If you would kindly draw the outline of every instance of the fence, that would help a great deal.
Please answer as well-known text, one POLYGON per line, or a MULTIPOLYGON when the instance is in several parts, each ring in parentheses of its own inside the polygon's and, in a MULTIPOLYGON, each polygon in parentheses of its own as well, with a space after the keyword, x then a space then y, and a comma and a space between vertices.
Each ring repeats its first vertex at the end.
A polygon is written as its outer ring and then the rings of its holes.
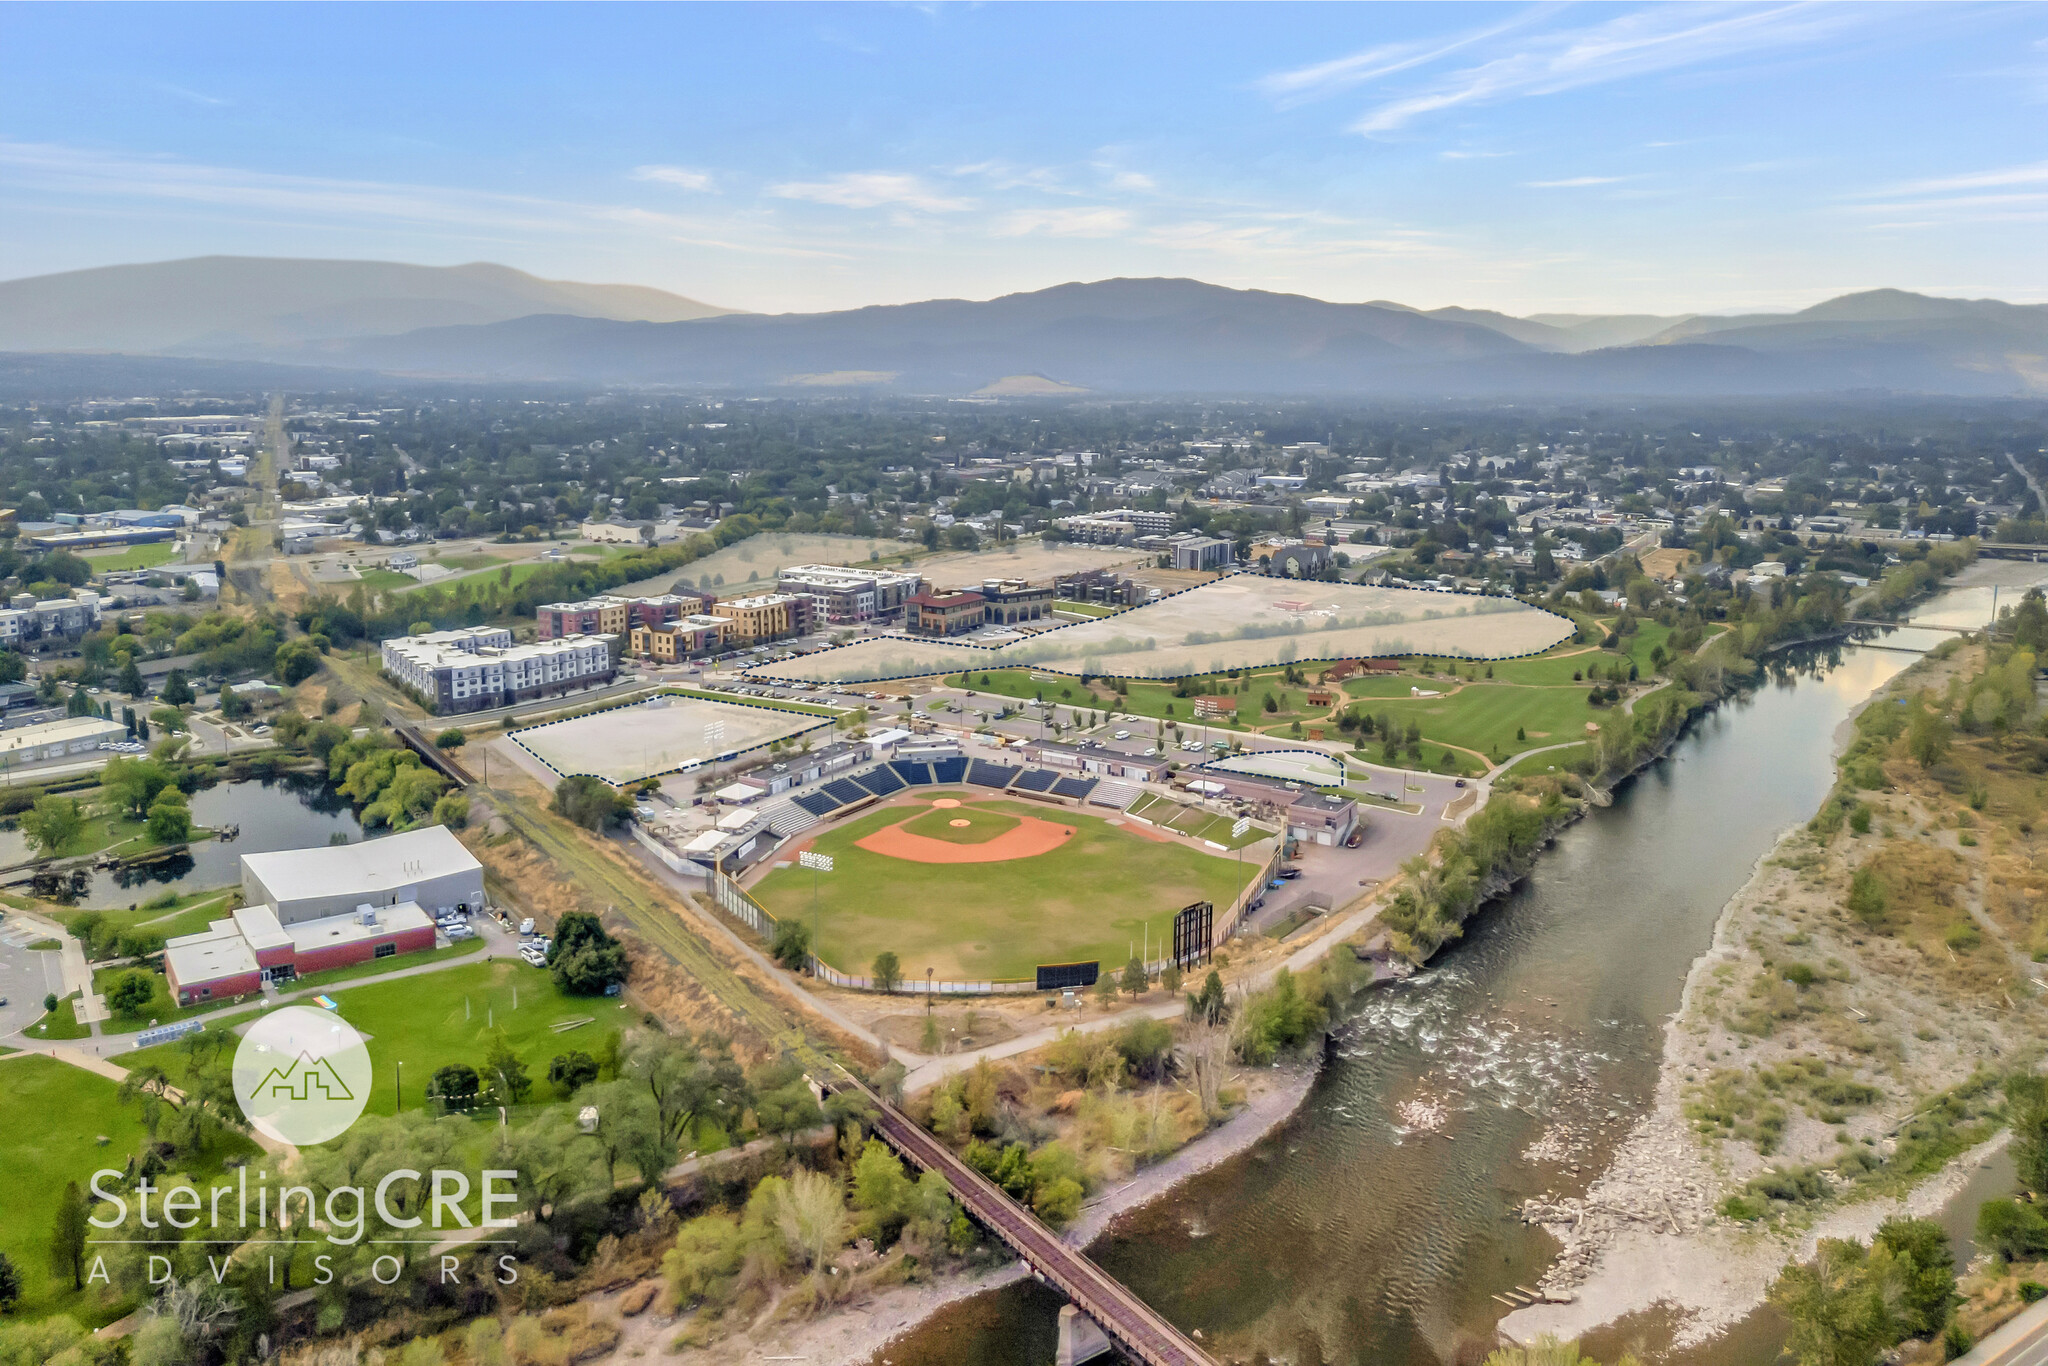
POLYGON ((636 820, 628 824, 630 835, 674 873, 688 877, 706 877, 710 871, 702 865, 682 857, 647 833, 636 820))

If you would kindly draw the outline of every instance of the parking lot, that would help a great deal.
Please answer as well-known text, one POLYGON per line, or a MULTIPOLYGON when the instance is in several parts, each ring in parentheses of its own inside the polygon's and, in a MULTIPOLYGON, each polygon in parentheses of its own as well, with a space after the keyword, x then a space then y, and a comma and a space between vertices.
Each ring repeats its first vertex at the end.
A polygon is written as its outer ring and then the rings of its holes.
POLYGON ((0 997, 6 997, 6 1004, 0 1007, 0 1038, 8 1038, 42 1017, 44 996, 51 993, 62 994, 62 979, 57 951, 30 951, 27 946, 46 937, 47 932, 15 916, 0 923, 0 997))

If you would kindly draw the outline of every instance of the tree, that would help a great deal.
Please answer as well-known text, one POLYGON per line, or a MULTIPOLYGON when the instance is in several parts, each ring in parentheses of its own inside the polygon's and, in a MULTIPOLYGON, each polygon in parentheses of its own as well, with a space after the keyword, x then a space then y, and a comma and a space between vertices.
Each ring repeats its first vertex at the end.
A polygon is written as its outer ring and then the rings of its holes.
POLYGON ((168 675, 160 695, 163 702, 170 706, 182 706, 191 704, 196 698, 183 669, 172 669, 168 675))
POLYGON ((547 1078, 560 1097, 565 1099, 582 1087, 596 1080, 599 1074, 598 1063, 589 1053, 578 1050, 556 1055, 550 1062, 547 1078))
POLYGON ((624 947, 603 929, 597 916, 586 912, 568 912, 558 921, 555 934, 547 952, 546 962, 552 971, 558 987, 566 993, 580 995, 603 995, 612 985, 625 982, 630 970, 624 947))
MULTIPOLYGON (((107 762, 101 774, 101 792, 131 817, 143 818, 159 794, 174 783, 176 775, 170 767, 154 759, 117 756, 107 762)), ((138 725, 138 738, 146 738, 147 731, 138 725)))
POLYGON ((1113 1004, 1118 990, 1118 984, 1114 974, 1103 972, 1098 977, 1093 987, 1093 993, 1098 1004, 1106 1008, 1113 1004))
POLYGON ((43 857, 54 857, 73 843, 85 829, 85 818, 79 802, 74 798, 44 796, 20 817, 21 829, 43 857))
POLYGON ((1182 981, 1182 971, 1176 962, 1169 960, 1159 973, 1158 980, 1160 985, 1170 998, 1179 996, 1182 981))
POLYGON ((1979 1245, 1989 1248, 2008 1261, 2033 1260, 2048 1254, 2048 1220, 2036 1206, 2018 1200, 2005 1199, 1986 1202, 1980 1207, 1976 1223, 1976 1237, 1979 1245))
POLYGON ((2048 1192, 2048 1078, 2030 1073, 2016 1073, 2006 1081, 2007 1106, 2013 1135, 2012 1149, 2019 1183, 2026 1190, 2038 1193, 2048 1192))
POLYGON ((635 1166, 644 1181, 656 1180, 674 1159, 674 1143, 664 1140, 654 1106, 641 1087, 623 1079, 591 1086, 578 1095, 584 1105, 597 1109, 596 1123, 589 1136, 596 1142, 606 1168, 607 1184, 616 1184, 616 1169, 621 1160, 635 1166))
POLYGON ((584 774, 563 779, 557 784, 551 805, 553 812, 589 829, 601 833, 623 822, 632 815, 632 804, 625 795, 599 779, 584 774))
POLYGON ((431 814, 431 823, 453 830, 466 829, 471 813, 470 799, 464 794, 451 792, 442 796, 436 801, 431 814))
POLYGON ((1789 1264, 1768 1291, 1770 1301, 1790 1323, 1787 1347, 1802 1366, 1870 1366, 1882 1349, 1896 1340, 1883 1284, 1872 1272, 1868 1250, 1854 1240, 1822 1239, 1813 1262, 1789 1264))
POLYGON ((466 1064, 455 1063, 441 1067, 432 1075, 427 1090, 427 1098, 441 1101, 448 1110, 468 1110, 476 1104, 480 1093, 480 1079, 475 1069, 466 1064))
POLYGON ((451 727, 440 732, 435 741, 437 747, 444 750, 458 748, 466 743, 466 733, 459 728, 451 727))
POLYGON ((252 713, 253 706, 242 693, 230 686, 224 685, 219 691, 219 708, 224 719, 233 720, 245 717, 252 713))
POLYGON ((149 835, 160 844, 181 843, 190 839, 192 828, 191 814, 184 793, 175 786, 165 788, 151 805, 147 820, 149 835))
POLYGON ((804 1168, 794 1173, 777 1193, 774 1216, 776 1225, 792 1252, 805 1260, 816 1273, 822 1273, 831 1254, 845 1241, 847 1218, 844 1196, 836 1179, 804 1168))
POLYGON ((497 1089, 501 1100, 514 1105, 522 1103, 532 1088, 532 1081, 523 1062, 512 1048, 503 1028, 490 1030, 481 1076, 497 1089))
POLYGON ((133 698, 140 698, 146 694, 147 686, 132 655, 125 658, 115 683, 116 688, 121 692, 133 698))
POLYGON ((772 956, 788 971, 800 972, 808 965, 810 954, 810 931, 802 922, 793 918, 778 921, 771 945, 772 956))
POLYGON ((301 639, 288 642, 277 650, 273 666, 280 682, 287 687, 296 686, 319 672, 323 665, 319 648, 310 640, 301 639))
POLYGON ((1207 974, 1199 992, 1188 995, 1188 1018, 1212 1025, 1219 1023, 1227 1012, 1227 1003, 1224 989, 1219 973, 1213 969, 1207 974))
POLYGON ((1942 1226, 1930 1219, 1893 1217, 1881 1224, 1872 1245, 1891 1254, 1892 1280, 1896 1288, 1895 1315, 1902 1335, 1930 1340, 1940 1333, 1949 1318, 1956 1291, 1955 1264, 1948 1237, 1942 1226))
POLYGON ((1122 974, 1121 987, 1135 998, 1140 997, 1147 988, 1149 975, 1139 955, 1133 954, 1127 963, 1122 974))
POLYGON ((21 1282, 18 1272, 4 1252, 0 1252, 0 1313, 11 1313, 21 1294, 21 1282))
POLYGON ((51 1270, 54 1275, 70 1277, 74 1290, 82 1289, 88 1264, 89 1206, 77 1182, 69 1181, 62 1192, 54 1219, 51 1246, 51 1270))
POLYGON ((872 984, 881 992, 893 994, 902 981, 900 961, 895 952, 886 950, 876 956, 871 967, 872 984))
POLYGON ((1930 768, 1945 758, 1952 738, 1952 728, 1945 715, 1937 710, 1922 708, 1915 715, 1908 731, 1908 748, 1911 755, 1923 768, 1930 768))
POLYGON ((109 1009, 117 1014, 129 1016, 139 1015, 152 1001, 157 993, 154 975, 140 970, 129 970, 117 977, 105 993, 109 1009))

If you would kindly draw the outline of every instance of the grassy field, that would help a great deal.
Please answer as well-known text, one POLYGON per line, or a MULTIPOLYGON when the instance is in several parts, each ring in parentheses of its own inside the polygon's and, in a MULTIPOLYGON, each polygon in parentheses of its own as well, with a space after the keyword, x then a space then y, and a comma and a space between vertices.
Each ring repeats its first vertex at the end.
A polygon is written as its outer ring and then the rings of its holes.
POLYGON ((985 843, 1017 827, 1021 823, 1017 818, 980 807, 963 807, 930 811, 905 823, 903 828, 910 833, 925 837, 963 845, 975 845, 985 843))
POLYGON ((1148 794, 1129 808, 1130 814, 1181 834, 1223 845, 1233 850, 1245 847, 1271 835, 1273 831, 1256 825, 1250 826, 1242 837, 1233 837, 1230 833, 1236 819, 1180 803, 1156 794, 1148 794))
MULTIPOLYGON (((380 959, 301 976, 283 989, 289 992, 324 987, 474 954, 485 946, 482 937, 425 951, 380 959)), ((102 1026, 107 1034, 128 1034, 149 1027, 152 1020, 162 1024, 203 1015, 236 1003, 231 999, 211 1001, 185 1008, 178 1007, 169 992, 166 978, 160 973, 152 973, 156 993, 141 1011, 126 1015, 116 1014, 102 1026)), ((94 971, 95 990, 103 993, 111 981, 131 968, 99 968, 94 971)), ((150 971, 139 967, 131 970, 150 971)))
POLYGON ((86 552, 85 556, 94 573, 155 568, 176 559, 177 548, 174 542, 164 541, 130 546, 97 553, 86 552))
MULTIPOLYGON (((818 949, 823 959, 844 971, 863 975, 878 952, 897 952, 906 977, 920 977, 928 967, 955 980, 1028 978, 1037 964, 1095 959, 1119 970, 1133 948, 1147 939, 1156 946, 1170 937, 1172 914, 1199 899, 1227 906, 1241 887, 1237 862, 1147 838, 1096 817, 997 799, 940 813, 955 819, 964 811, 1056 820, 1076 830, 1074 838, 1047 854, 995 864, 921 865, 858 849, 855 841, 906 817, 901 806, 872 813, 820 836, 813 847, 836 858, 836 871, 818 877, 818 949)), ((807 920, 812 914, 812 874, 795 866, 773 870, 753 891, 770 913, 807 920)))
POLYGON ((67 1040, 89 1037, 90 1029, 76 1020, 75 1009, 78 997, 71 996, 61 999, 55 1009, 47 1013, 35 1024, 28 1027, 23 1033, 23 1038, 31 1040, 67 1040))
MULTIPOLYGON (((592 1053, 604 1035, 616 1031, 623 1018, 616 999, 567 997, 556 989, 550 975, 520 962, 499 960, 466 964, 423 976, 334 992, 340 1015, 366 1036, 376 1083, 366 1109, 376 1114, 394 1114, 402 1069, 405 1108, 419 1109, 433 1071, 456 1061, 480 1066, 486 1033, 493 1024, 501 1027, 537 1082, 536 1099, 552 1099, 544 1081, 551 1057, 576 1049, 592 1053), (551 1026, 580 1018, 591 1022, 557 1033, 551 1026)), ((126 1068, 153 1060, 175 1078, 182 1074, 184 1053, 174 1042, 122 1055, 116 1060, 126 1068)))
POLYGON ((360 570, 359 577, 362 586, 372 592, 386 592, 418 586, 420 581, 409 575, 386 569, 374 568, 360 570))
MULTIPOLYGON (((1438 688, 1457 690, 1435 698, 1393 697, 1361 699, 1361 707, 1376 716, 1385 714, 1402 726, 1412 720, 1420 724, 1424 747, 1449 746, 1504 757, 1530 747, 1584 737, 1587 723, 1598 723, 1611 714, 1610 709, 1591 707, 1587 701, 1588 685, 1537 687, 1500 683, 1466 683, 1458 686, 1440 679, 1438 688)), ((1362 743, 1367 754, 1378 754, 1377 738, 1362 743)))
MULTIPOLYGON (((6 1199, 0 1199, 0 1244, 22 1277, 23 1295, 13 1317, 25 1320, 63 1311, 91 1324, 111 1320, 117 1312, 100 1307, 96 1295, 74 1293, 65 1281, 54 1282, 49 1271, 49 1231, 66 1182, 77 1181, 84 1188, 94 1170, 103 1167, 119 1169, 146 1138, 137 1107, 120 1105, 117 1082, 52 1059, 30 1056, 0 1062, 0 1082, 11 1114, 35 1122, 0 1125, 0 1170, 6 1171, 6 1199)), ((248 1139, 230 1133, 215 1143, 186 1174, 202 1187, 221 1175, 223 1161, 260 1152, 248 1139)), ((159 1184, 177 1184, 177 1178, 166 1174, 159 1184)))

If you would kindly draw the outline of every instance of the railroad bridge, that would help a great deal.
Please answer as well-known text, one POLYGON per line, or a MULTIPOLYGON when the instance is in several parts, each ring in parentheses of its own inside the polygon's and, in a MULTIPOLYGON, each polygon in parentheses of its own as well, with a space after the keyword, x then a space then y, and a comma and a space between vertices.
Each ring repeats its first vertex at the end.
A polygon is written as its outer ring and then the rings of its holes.
POLYGON ((1071 1366, 1113 1349, 1146 1366, 1215 1366, 1203 1349, 1077 1249, 1071 1248, 1046 1229, 1038 1219, 930 1134, 858 1080, 849 1076, 847 1084, 874 1105, 876 1135, 919 1169, 938 1172, 949 1183, 969 1214, 1018 1254, 1040 1278, 1066 1296, 1071 1304, 1062 1311, 1058 1366, 1071 1366))

